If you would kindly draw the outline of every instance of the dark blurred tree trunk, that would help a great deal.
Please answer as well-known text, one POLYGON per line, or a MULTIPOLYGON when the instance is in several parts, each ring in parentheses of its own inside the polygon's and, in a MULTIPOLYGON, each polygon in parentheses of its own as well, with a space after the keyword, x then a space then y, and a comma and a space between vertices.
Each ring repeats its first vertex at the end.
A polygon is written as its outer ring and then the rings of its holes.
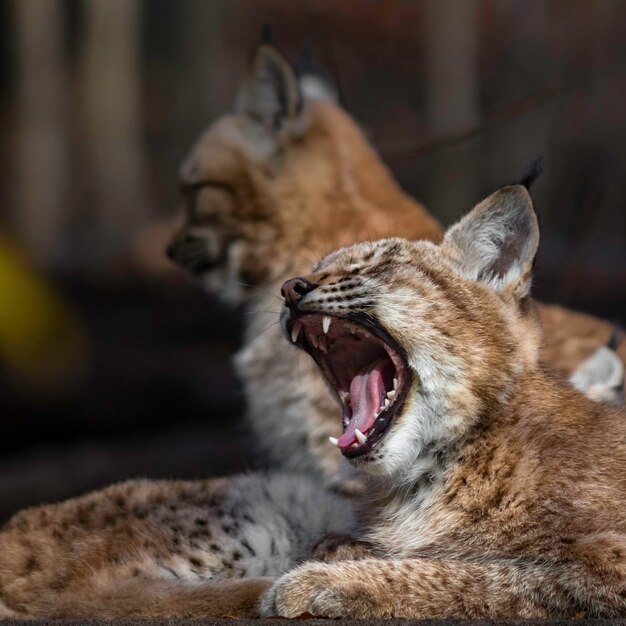
MULTIPOLYGON (((551 56, 548 6, 546 2, 533 2, 531 11, 529 5, 515 0, 499 0, 491 4, 492 20, 498 27, 498 40, 486 63, 487 73, 497 75, 497 84, 491 88, 490 98, 495 109, 505 109, 515 102, 524 101, 528 102, 529 109, 507 121, 494 133, 498 140, 485 142, 483 169, 485 173, 487 188, 494 187, 519 179, 531 161, 541 155, 549 162, 550 130, 554 123, 555 99, 546 99, 546 94, 554 85, 554 60, 551 56), (504 66, 508 71, 497 71, 504 66)), ((541 185, 545 195, 546 190, 544 178, 541 185)), ((490 112, 486 112, 487 120, 490 112)))
POLYGON ((61 264, 64 248, 63 241, 67 204, 68 162, 67 127, 65 113, 65 98, 66 84, 64 70, 62 15, 63 4, 48 0, 13 0, 14 9, 17 74, 17 123, 15 165, 15 210, 14 221, 17 233, 34 260, 44 268, 61 264))
POLYGON ((80 83, 85 126, 85 143, 94 209, 97 213, 98 248, 92 251, 99 262, 117 258, 128 251, 129 243, 145 220, 149 209, 144 148, 141 139, 141 78, 140 65, 141 3, 137 0, 90 0, 82 5, 85 11, 84 39, 82 50, 80 83))
MULTIPOLYGON (((478 0, 425 0, 424 5, 424 33, 427 74, 427 117, 431 139, 443 139, 475 128, 479 122, 477 62, 478 46, 478 0)), ((468 209, 468 198, 478 198, 478 139, 439 150, 433 158, 429 174, 429 195, 432 207, 441 220, 448 223, 468 209)))
MULTIPOLYGON (((183 114, 196 113, 202 116, 207 124, 216 116, 223 113, 230 107, 232 95, 229 88, 233 80, 238 81, 242 78, 237 71, 229 82, 228 70, 232 65, 232 57, 227 57, 224 42, 224 25, 227 3, 222 0, 187 0, 186 9, 182 14, 182 29, 185 34, 182 43, 184 47, 182 54, 185 72, 178 77, 184 97, 179 105, 183 114)), ((201 129, 195 128, 196 133, 201 129)))

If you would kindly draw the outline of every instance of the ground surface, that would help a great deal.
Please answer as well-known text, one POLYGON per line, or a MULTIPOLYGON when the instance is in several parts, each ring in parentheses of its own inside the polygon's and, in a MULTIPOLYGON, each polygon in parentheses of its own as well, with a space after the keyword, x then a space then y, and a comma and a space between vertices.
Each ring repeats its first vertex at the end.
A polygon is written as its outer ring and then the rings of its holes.
MULTIPOLYGON (((196 626, 205 625, 228 626, 235 622, 251 626, 260 626, 269 624, 278 625, 288 621, 296 622, 299 626, 312 626, 326 624, 331 620, 315 619, 285 620, 281 619, 246 620, 209 619, 205 620, 42 620, 30 621, 8 620, 2 622, 3 626, 76 626, 80 625, 97 626, 122 626, 127 624, 134 626, 196 626)), ((614 620, 587 619, 575 620, 531 620, 510 619, 506 620, 360 620, 342 620, 341 625, 357 624, 361 626, 366 626, 370 624, 387 624, 397 626, 513 626, 572 625, 579 626, 606 626, 614 624, 621 626, 626 626, 626 619, 614 620)))

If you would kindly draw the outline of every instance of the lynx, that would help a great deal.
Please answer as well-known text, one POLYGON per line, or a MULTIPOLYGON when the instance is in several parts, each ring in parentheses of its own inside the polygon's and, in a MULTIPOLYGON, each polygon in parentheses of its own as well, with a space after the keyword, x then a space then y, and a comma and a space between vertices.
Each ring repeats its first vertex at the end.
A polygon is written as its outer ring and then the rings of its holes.
MULTIPOLYGON (((334 428, 334 405, 316 370, 282 343, 276 320, 280 285, 290 276, 307 272, 314 262, 333 250, 353 243, 395 236, 441 241, 442 229, 421 205, 402 192, 352 119, 330 99, 308 97, 291 66, 272 48, 260 47, 249 77, 243 84, 233 112, 218 119, 199 140, 180 168, 181 202, 185 220, 168 249, 171 258, 199 280, 204 287, 233 303, 245 302, 248 312, 244 343, 235 362, 245 386, 248 409, 248 424, 263 456, 275 466, 319 472, 328 479, 342 478, 340 457, 330 454, 326 443, 334 428)), ((611 337, 612 327, 603 321, 552 306, 539 306, 546 333, 544 351, 545 359, 569 375, 611 337)), ((595 397, 618 398, 624 365, 609 351, 590 365, 613 370, 608 386, 595 384, 595 397)), ((626 359, 626 343, 619 353, 626 359)))
POLYGON ((263 597, 263 614, 292 617, 306 612, 326 617, 385 618, 626 617, 626 421, 624 413, 589 400, 540 360, 541 329, 530 293, 531 271, 540 236, 531 199, 524 186, 508 186, 496 192, 448 230, 441 244, 395 238, 356 245, 333 253, 318 264, 313 273, 285 282, 282 328, 290 343, 307 353, 319 369, 341 409, 331 447, 370 477, 364 539, 371 549, 351 560, 303 564, 279 579, 263 597))
MULTIPOLYGON (((254 70, 238 98, 235 113, 219 120, 203 137, 181 169, 186 223, 170 248, 170 255, 212 289, 234 303, 246 300, 253 314, 237 364, 247 385, 251 424, 262 449, 277 463, 291 469, 319 470, 328 477, 337 477, 341 456, 328 445, 327 437, 336 434, 334 402, 315 366, 297 356, 282 340, 276 321, 280 284, 291 274, 300 272, 322 254, 340 246, 399 234, 439 242, 442 230, 422 207, 402 193, 349 116, 330 101, 305 99, 291 67, 274 51, 263 47, 257 56, 254 70)), ((59 504, 23 511, 0 530, 0 617, 165 617, 252 616, 258 614, 258 596, 279 576, 311 555, 325 559, 369 554, 369 542, 332 543, 343 535, 359 536, 351 501, 328 490, 322 483, 295 476, 257 474, 252 476, 189 483, 134 481, 59 504)), ((594 336, 575 353, 577 363, 608 337, 611 328, 593 319, 582 320, 580 336, 590 333, 594 336)), ((560 342, 554 342, 554 357, 564 369, 568 369, 560 342)), ((586 380, 594 380, 595 363, 585 370, 586 380)), ((275 601, 266 599, 265 611, 272 612, 275 601)))
POLYGON ((307 557, 316 543, 329 533, 354 533, 354 519, 350 504, 307 478, 274 474, 255 474, 224 479, 191 482, 161 481, 131 481, 58 504, 37 507, 19 513, 0 530, 0 618, 119 617, 151 618, 212 617, 258 617, 258 596, 276 577, 307 557))

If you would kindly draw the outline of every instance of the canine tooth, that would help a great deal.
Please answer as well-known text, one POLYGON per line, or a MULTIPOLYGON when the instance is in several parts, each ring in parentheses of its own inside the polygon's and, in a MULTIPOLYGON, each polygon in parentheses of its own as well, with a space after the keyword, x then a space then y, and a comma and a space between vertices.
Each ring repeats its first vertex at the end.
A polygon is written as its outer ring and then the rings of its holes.
POLYGON ((386 397, 391 400, 394 398, 396 394, 396 390, 394 389, 388 392, 387 391, 386 397))
POLYGON ((324 334, 327 334, 331 325, 331 318, 328 316, 324 316, 322 322, 322 326, 324 334))
POLYGON ((359 429, 355 429, 355 435, 359 444, 361 444, 365 443, 367 439, 366 437, 359 429))
POLYGON ((330 438, 329 436, 329 441, 333 446, 338 447, 338 439, 331 436, 330 438))
POLYGON ((395 378, 393 380, 393 386, 394 392, 397 389, 398 385, 398 380, 399 379, 395 378))
POLYGON ((299 335, 302 327, 302 323, 301 322, 296 320, 293 324, 292 326, 291 333, 291 339, 294 344, 297 340, 299 335))

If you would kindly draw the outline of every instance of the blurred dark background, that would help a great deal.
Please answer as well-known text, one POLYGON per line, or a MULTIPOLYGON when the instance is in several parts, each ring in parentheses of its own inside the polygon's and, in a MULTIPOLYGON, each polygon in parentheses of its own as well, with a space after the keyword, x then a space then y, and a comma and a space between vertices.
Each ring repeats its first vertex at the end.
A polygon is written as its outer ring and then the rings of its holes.
POLYGON ((617 320, 626 313, 626 3, 621 0, 386 0, 181 0, 4 0, 0 10, 0 521, 24 505, 58 499, 126 477, 202 477, 254 466, 241 420, 242 397, 228 361, 239 342, 242 319, 203 294, 167 263, 162 252, 176 212, 176 168, 200 130, 230 106, 265 21, 272 24, 276 45, 293 60, 307 40, 314 46, 316 61, 334 75, 344 107, 356 118, 405 188, 447 224, 497 187, 520 178, 528 161, 543 154, 546 171, 534 190, 543 234, 535 290, 539 297, 617 320))

